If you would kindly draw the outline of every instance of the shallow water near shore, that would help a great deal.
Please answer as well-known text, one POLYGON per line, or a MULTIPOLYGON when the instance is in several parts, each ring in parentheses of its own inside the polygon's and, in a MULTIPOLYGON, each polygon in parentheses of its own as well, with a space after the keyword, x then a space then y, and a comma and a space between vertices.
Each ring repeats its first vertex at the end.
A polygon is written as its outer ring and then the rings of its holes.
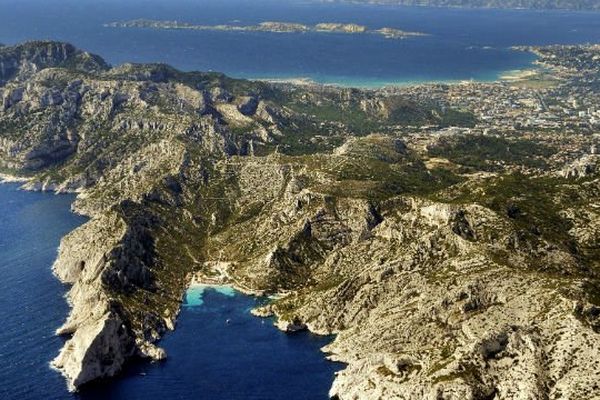
POLYGON ((53 334, 67 316, 69 309, 63 297, 67 289, 50 272, 61 237, 87 220, 68 211, 74 196, 20 191, 17 184, 0 184, 0 310, 0 319, 3 324, 0 335, 0 400, 65 399, 81 400, 112 399, 262 399, 326 399, 336 371, 344 366, 326 360, 320 348, 330 342, 331 338, 319 337, 306 332, 289 335, 277 330, 269 319, 260 319, 250 315, 249 310, 266 300, 241 294, 226 286, 192 286, 186 294, 176 331, 168 333, 160 344, 168 352, 168 360, 160 363, 131 363, 120 377, 85 387, 77 394, 68 394, 63 378, 48 365, 57 354, 64 341, 53 334))
POLYGON ((232 288, 228 286, 218 285, 211 285, 195 284, 190 286, 186 292, 185 297, 184 303, 181 305, 184 307, 194 307, 201 306, 204 302, 204 295, 207 290, 212 290, 225 296, 232 297, 236 296, 236 291, 232 288))

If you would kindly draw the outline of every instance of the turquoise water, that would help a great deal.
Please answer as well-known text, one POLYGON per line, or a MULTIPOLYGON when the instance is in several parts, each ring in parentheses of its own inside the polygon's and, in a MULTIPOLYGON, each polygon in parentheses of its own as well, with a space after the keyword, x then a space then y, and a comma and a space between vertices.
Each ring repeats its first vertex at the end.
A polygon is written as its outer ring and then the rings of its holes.
POLYGON ((64 341, 52 333, 63 322, 69 311, 63 296, 68 288, 55 279, 50 270, 61 237, 86 220, 69 212, 73 196, 19 191, 16 184, 2 184, 0 188, 0 318, 2 325, 0 337, 0 400, 65 399, 69 400, 132 399, 204 399, 208 400, 235 399, 325 399, 334 375, 342 366, 325 360, 320 348, 329 342, 330 338, 318 337, 305 332, 289 335, 276 330, 271 321, 252 317, 248 311, 266 300, 240 294, 227 287, 193 286, 187 293, 185 303, 177 323, 177 331, 167 334, 161 344, 168 352, 168 360, 160 363, 130 363, 119 378, 90 385, 76 394, 67 393, 64 379, 49 367, 49 361, 56 356, 64 341))
POLYGON ((300 1, 251 0, 100 0, 0 0, 0 42, 10 44, 29 39, 54 39, 68 41, 80 47, 100 54, 113 64, 128 62, 165 62, 184 70, 211 70, 225 72, 236 77, 270 79, 305 78, 324 83, 369 87, 413 82, 474 80, 493 80, 505 71, 530 67, 534 57, 530 54, 509 50, 512 45, 600 42, 600 19, 596 13, 553 11, 499 10, 473 10, 397 7, 300 1), (419 37, 402 40, 390 40, 377 35, 356 35, 309 33, 282 34, 262 32, 223 32, 104 28, 104 23, 135 18, 167 19, 207 25, 226 23, 253 24, 267 20, 299 22, 310 24, 327 21, 360 23, 373 28, 392 27, 432 34, 427 37, 419 37))
POLYGON ((233 288, 226 286, 218 286, 196 285, 192 285, 187 291, 185 297, 184 307, 193 307, 200 306, 204 304, 204 294, 206 290, 213 290, 216 292, 228 297, 233 297, 237 294, 233 288))

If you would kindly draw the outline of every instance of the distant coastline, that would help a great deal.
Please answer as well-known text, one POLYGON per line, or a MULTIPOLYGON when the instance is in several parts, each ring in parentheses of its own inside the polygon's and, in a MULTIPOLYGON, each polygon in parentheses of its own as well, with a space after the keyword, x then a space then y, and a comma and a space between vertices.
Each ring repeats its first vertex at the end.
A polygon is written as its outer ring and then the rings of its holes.
POLYGON ((488 9, 529 10, 552 11, 579 11, 596 12, 600 11, 600 3, 593 0, 320 0, 324 3, 368 4, 373 5, 398 6, 421 7, 446 8, 473 9, 488 9))
POLYGON ((176 21, 141 19, 111 22, 102 26, 109 28, 135 28, 177 30, 220 31, 245 32, 297 33, 304 33, 308 32, 321 33, 355 34, 373 34, 380 35, 388 39, 404 39, 412 37, 430 36, 426 33, 406 31, 400 29, 387 27, 376 29, 371 29, 366 26, 352 23, 345 23, 325 22, 312 25, 308 25, 299 23, 287 22, 266 21, 255 25, 232 25, 228 24, 214 25, 198 25, 176 21))
POLYGON ((341 77, 329 77, 323 80, 305 76, 289 77, 262 77, 244 76, 240 78, 252 81, 265 82, 273 84, 287 84, 299 86, 313 87, 320 86, 344 88, 353 88, 365 90, 375 90, 388 88, 411 87, 437 85, 453 85, 471 83, 496 83, 503 82, 512 83, 527 80, 539 76, 540 72, 540 68, 535 66, 528 67, 524 66, 523 69, 508 70, 495 72, 486 77, 482 77, 467 79, 424 79, 420 80, 416 79, 407 80, 363 79, 345 79, 341 77))

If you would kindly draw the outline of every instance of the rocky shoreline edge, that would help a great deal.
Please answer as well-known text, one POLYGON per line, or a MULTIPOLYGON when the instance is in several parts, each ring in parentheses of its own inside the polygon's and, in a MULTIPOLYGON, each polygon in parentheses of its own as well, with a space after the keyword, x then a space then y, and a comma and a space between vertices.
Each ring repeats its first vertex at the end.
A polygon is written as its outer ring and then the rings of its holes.
POLYGON ((462 399, 501 398, 581 398, 597 391, 599 350, 598 259, 600 220, 597 209, 598 169, 593 136, 584 129, 589 109, 568 117, 582 124, 543 132, 522 126, 515 132, 508 123, 515 117, 525 122, 532 111, 546 122, 544 97, 580 96, 579 86, 596 78, 597 51, 594 47, 545 49, 548 64, 564 62, 561 85, 534 89, 498 84, 438 85, 379 91, 270 85, 232 79, 216 73, 183 73, 164 65, 126 65, 112 68, 95 56, 62 43, 38 42, 0 49, 2 168, 36 172, 36 178, 24 184, 26 189, 78 193, 73 210, 91 219, 62 239, 52 272, 70 287, 67 297, 72 311, 57 332, 67 340, 52 365, 64 375, 72 391, 93 380, 115 376, 130 357, 160 360, 167 355, 156 345, 165 332, 173 329, 192 273, 202 272, 201 279, 230 282, 246 290, 281 296, 255 314, 276 316, 283 330, 307 329, 336 337, 324 350, 348 366, 337 375, 329 396, 337 399, 426 398, 462 399))

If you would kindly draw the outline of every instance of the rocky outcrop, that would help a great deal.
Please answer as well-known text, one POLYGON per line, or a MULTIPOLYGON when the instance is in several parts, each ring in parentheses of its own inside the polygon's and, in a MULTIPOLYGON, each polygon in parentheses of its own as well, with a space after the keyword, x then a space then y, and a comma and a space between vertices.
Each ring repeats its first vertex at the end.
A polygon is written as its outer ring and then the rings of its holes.
MULTIPOLYGON (((150 266, 154 261, 153 239, 148 234, 153 220, 144 220, 140 215, 126 217, 128 205, 124 204, 120 207, 93 219, 64 238, 59 249, 59 255, 53 267, 54 274, 64 282, 72 285, 67 297, 72 309, 67 321, 57 330, 57 334, 70 336, 63 348, 52 364, 65 375, 70 388, 74 389, 85 383, 95 379, 113 376, 120 371, 127 359, 135 354, 160 361, 166 357, 166 353, 152 344, 156 338, 141 336, 136 332, 129 315, 133 311, 119 299, 137 289, 154 290, 154 279, 150 266)), ((165 330, 163 321, 151 329, 165 330)))
POLYGON ((28 78, 37 72, 46 68, 59 67, 63 66, 89 72, 96 72, 108 69, 108 65, 99 57, 79 50, 70 44, 47 41, 35 41, 26 43, 12 47, 4 47, 0 55, 0 86, 12 79, 17 80, 23 80, 28 78))
MULTIPOLYGON (((120 317, 116 314, 106 309, 106 305, 102 305, 104 313, 100 315, 92 315, 88 321, 80 326, 65 345, 58 356, 52 362, 52 366, 57 369, 66 377, 69 389, 73 390, 86 383, 99 378, 111 377, 120 372, 126 359, 134 354, 134 347, 132 339, 120 317)), ((93 313, 98 313, 100 309, 94 309, 93 313)))
POLYGON ((598 164, 600 164, 600 156, 594 155, 588 155, 583 157, 564 167, 560 172, 560 176, 567 178, 575 179, 580 178, 584 178, 590 176, 594 174, 598 171, 598 164))

